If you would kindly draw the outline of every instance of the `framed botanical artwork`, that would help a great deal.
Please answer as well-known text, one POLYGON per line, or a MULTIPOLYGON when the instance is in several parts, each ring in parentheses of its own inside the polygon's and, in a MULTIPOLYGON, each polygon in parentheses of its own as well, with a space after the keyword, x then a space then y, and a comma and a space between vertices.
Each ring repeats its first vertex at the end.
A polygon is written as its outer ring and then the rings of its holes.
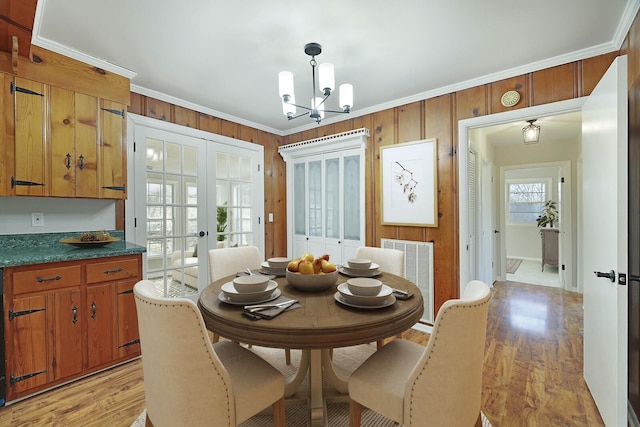
POLYGON ((380 151, 382 208, 382 225, 437 227, 437 140, 433 138, 413 142, 381 147, 380 151))

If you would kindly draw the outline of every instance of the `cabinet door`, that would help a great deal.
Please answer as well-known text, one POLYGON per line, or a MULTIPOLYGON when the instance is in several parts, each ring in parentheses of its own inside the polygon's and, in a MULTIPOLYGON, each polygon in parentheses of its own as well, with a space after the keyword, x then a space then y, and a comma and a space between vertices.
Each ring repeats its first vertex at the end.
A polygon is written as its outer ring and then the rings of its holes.
POLYGON ((140 345, 137 316, 133 287, 138 280, 132 280, 117 283, 116 290, 116 307, 117 329, 117 347, 118 357, 132 356, 136 356, 140 354, 140 345))
POLYGON ((75 96, 75 147, 76 154, 75 163, 76 170, 75 193, 75 197, 98 197, 98 130, 97 126, 98 106, 98 99, 92 96, 76 93, 75 96))
POLYGON ((76 174, 75 161, 76 156, 74 140, 75 136, 74 127, 75 123, 74 102, 74 93, 68 90, 50 87, 50 101, 51 143, 49 160, 51 173, 50 195, 58 197, 75 197, 76 174))
POLYGON ((100 284, 87 287, 87 338, 88 368, 92 368, 112 361, 114 357, 114 323, 113 314, 114 310, 113 301, 113 283, 100 284))
POLYGON ((49 348, 47 344, 47 334, 46 321, 47 315, 45 294, 14 299, 7 320, 10 334, 7 351, 9 358, 7 366, 8 383, 10 386, 7 392, 8 401, 14 399, 17 394, 49 382, 48 377, 51 373, 48 360, 49 348))
POLYGON ((15 165, 14 161, 15 145, 14 98, 10 90, 10 85, 13 81, 13 77, 4 73, 0 73, 0 138, 3 138, 3 154, 0 158, 0 196, 6 196, 13 195, 14 191, 11 187, 11 179, 15 174, 15 165))
POLYGON ((15 179, 11 181, 16 195, 35 196, 45 196, 45 154, 44 136, 45 132, 45 107, 46 103, 45 90, 45 85, 39 83, 16 77, 13 88, 15 107, 15 179))
POLYGON ((53 320, 54 352, 54 380, 58 380, 74 376, 81 373, 83 369, 83 349, 84 347, 81 314, 82 309, 81 302, 81 292, 79 288, 55 292, 52 296, 54 300, 53 320))
POLYGON ((101 123, 101 130, 100 153, 101 158, 99 170, 101 178, 101 198, 126 199, 126 183, 127 179, 126 172, 126 148, 124 142, 125 123, 124 108, 122 104, 116 102, 105 100, 101 100, 101 107, 100 111, 101 123))

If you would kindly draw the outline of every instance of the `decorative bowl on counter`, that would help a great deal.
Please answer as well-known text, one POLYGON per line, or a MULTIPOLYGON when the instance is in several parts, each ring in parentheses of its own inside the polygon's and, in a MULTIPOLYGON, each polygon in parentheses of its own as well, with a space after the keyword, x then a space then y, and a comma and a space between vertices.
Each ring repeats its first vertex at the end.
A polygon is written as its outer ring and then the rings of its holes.
POLYGON ((64 238, 59 240, 60 243, 68 244, 73 246, 86 248, 89 247, 97 247, 102 246, 121 240, 120 238, 114 237, 110 237, 104 240, 96 240, 90 241, 86 240, 82 240, 79 238, 64 238))
POLYGON ((329 273, 311 274, 303 274, 286 270, 286 278, 289 284, 290 284, 295 288, 305 291, 319 292, 331 288, 337 281, 339 272, 335 271, 329 273))

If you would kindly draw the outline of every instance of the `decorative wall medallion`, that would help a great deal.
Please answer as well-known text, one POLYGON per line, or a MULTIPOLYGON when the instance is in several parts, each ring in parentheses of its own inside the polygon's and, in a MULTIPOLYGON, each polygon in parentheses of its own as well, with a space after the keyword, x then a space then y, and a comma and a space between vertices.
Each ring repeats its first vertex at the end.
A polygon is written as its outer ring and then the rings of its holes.
POLYGON ((501 98, 501 104, 505 107, 512 107, 516 105, 519 101, 520 99, 520 95, 517 91, 513 90, 511 90, 504 93, 501 98))

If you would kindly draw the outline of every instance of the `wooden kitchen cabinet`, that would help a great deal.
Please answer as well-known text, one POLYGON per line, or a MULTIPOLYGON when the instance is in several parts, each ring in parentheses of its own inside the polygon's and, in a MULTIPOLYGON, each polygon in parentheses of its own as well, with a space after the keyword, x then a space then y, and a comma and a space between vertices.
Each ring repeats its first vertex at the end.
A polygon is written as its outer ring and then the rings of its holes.
POLYGON ((39 196, 126 199, 126 189, 127 173, 126 169, 125 112, 123 104, 17 77, 3 75, 0 81, 5 83, 0 104, 4 116, 1 128, 7 142, 7 152, 0 159, 0 196, 39 196))
POLYGON ((5 268, 5 322, 7 389, 7 401, 14 400, 108 367, 140 355, 140 350, 136 311, 132 290, 134 284, 142 278, 141 254, 5 268))

